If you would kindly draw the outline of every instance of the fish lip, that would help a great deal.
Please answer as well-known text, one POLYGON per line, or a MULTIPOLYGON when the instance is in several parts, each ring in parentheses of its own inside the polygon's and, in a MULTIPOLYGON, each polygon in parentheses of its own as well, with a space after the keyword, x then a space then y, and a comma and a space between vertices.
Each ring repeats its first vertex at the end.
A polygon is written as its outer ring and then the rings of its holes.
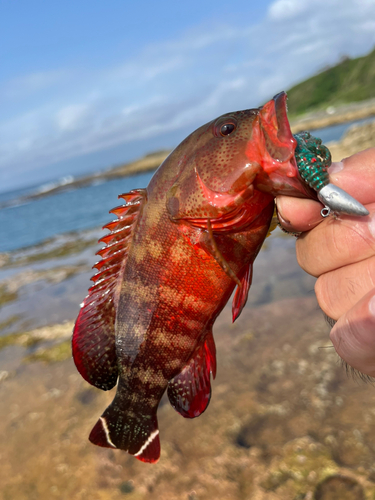
POLYGON ((277 135, 280 141, 285 142, 295 142, 294 138, 291 131, 289 121, 287 115, 287 94, 283 91, 273 97, 275 108, 275 112, 277 121, 278 129, 277 135))
POLYGON ((297 142, 293 136, 287 115, 287 104, 286 106, 287 96, 284 91, 276 95, 260 109, 260 126, 264 135, 265 141, 265 147, 271 159, 275 162, 274 167, 278 169, 277 164, 281 163, 284 164, 293 158, 297 142))

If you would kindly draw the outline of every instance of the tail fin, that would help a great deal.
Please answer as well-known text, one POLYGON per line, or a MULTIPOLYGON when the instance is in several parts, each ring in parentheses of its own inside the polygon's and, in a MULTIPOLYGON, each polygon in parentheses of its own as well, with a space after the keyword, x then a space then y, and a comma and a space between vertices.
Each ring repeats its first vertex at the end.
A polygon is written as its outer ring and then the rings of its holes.
POLYGON ((152 413, 144 415, 143 412, 136 415, 132 410, 124 409, 116 402, 117 395, 114 400, 99 419, 90 434, 89 439, 93 444, 104 447, 123 449, 143 462, 157 462, 160 456, 160 445, 158 425, 156 413, 156 408, 152 409, 152 413))

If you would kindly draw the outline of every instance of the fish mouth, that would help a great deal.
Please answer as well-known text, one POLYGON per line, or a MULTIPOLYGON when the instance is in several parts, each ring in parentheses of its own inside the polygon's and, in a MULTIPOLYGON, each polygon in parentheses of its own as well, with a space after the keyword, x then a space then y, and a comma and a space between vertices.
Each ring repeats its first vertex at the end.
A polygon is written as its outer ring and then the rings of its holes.
POLYGON ((291 131, 287 114, 287 96, 285 92, 281 92, 262 107, 260 113, 260 122, 262 130, 264 134, 266 148, 271 157, 278 162, 284 163, 289 161, 294 157, 294 153, 296 146, 296 141, 291 131))
POLYGON ((271 193, 275 196, 282 194, 291 196, 316 199, 316 195, 312 189, 301 179, 297 166, 295 155, 295 151, 297 142, 292 133, 287 115, 287 96, 285 92, 281 92, 269 101, 260 109, 259 118, 259 124, 263 137, 263 154, 261 160, 262 170, 257 176, 254 186, 262 192, 271 193))

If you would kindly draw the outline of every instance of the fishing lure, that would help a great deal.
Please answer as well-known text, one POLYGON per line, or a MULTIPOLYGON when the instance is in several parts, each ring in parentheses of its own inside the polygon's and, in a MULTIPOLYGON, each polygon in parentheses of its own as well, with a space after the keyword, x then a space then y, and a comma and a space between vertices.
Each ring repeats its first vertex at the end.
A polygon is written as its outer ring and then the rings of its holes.
POLYGON ((331 164, 331 155, 327 147, 323 145, 321 139, 313 136, 309 132, 306 131, 293 135, 297 142, 295 152, 295 156, 299 172, 303 180, 318 193, 318 198, 325 207, 321 210, 321 216, 326 217, 333 213, 337 214, 341 213, 350 215, 365 216, 369 214, 368 210, 360 203, 339 187, 332 184, 329 181, 328 169, 331 164))

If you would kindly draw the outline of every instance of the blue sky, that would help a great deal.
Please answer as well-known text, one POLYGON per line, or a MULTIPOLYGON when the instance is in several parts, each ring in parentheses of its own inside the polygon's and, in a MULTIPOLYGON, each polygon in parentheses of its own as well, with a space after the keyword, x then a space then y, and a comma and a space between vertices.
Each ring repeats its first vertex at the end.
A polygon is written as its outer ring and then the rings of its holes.
POLYGON ((227 111, 258 106, 278 92, 309 76, 329 64, 334 64, 344 53, 354 57, 370 51, 375 44, 375 0, 333 0, 199 1, 179 2, 173 1, 77 0, 73 2, 32 0, 0 0, 0 191, 48 181, 69 174, 77 175, 125 161, 155 149, 174 146, 196 127, 227 111))

